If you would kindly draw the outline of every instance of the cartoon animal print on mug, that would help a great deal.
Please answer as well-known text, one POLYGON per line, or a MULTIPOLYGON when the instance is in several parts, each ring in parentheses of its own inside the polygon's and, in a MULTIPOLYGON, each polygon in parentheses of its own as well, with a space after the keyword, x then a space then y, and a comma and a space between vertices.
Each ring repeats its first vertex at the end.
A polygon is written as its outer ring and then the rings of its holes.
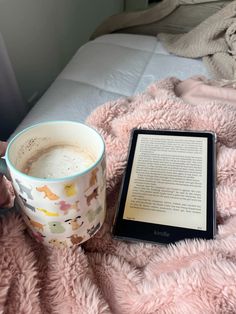
POLYGON ((74 245, 78 244, 82 242, 84 238, 79 236, 75 234, 74 234, 69 237, 67 238, 70 238, 72 244, 74 245))
POLYGON ((39 242, 42 243, 44 240, 45 236, 43 235, 39 232, 35 232, 31 231, 32 236, 39 242))
POLYGON ((87 217, 89 222, 91 223, 97 216, 102 210, 102 207, 100 206, 95 210, 91 210, 91 209, 86 213, 86 217, 87 217))
POLYGON ((77 219, 81 218, 81 216, 77 216, 77 217, 73 219, 69 219, 65 220, 66 223, 67 221, 69 225, 71 225, 73 231, 77 230, 82 226, 84 222, 83 221, 80 223, 78 223, 77 219))
POLYGON ((76 187, 74 183, 70 183, 72 184, 67 184, 64 186, 64 190, 67 197, 71 197, 75 195, 76 193, 76 187))
POLYGON ((61 222, 57 222, 53 221, 54 222, 48 222, 49 227, 51 232, 54 233, 63 233, 65 232, 65 228, 62 226, 61 222))
POLYGON ((71 209, 77 209, 77 203, 79 202, 74 203, 76 204, 71 204, 66 202, 63 200, 57 203, 54 204, 59 205, 59 209, 64 213, 64 215, 68 214, 68 211, 71 209))
POLYGON ((98 196, 98 187, 96 187, 91 194, 87 195, 87 196, 85 195, 87 201, 87 205, 90 206, 92 200, 94 199, 96 200, 98 196))
POLYGON ((65 248, 67 247, 67 245, 66 241, 64 241, 56 239, 51 239, 48 243, 54 247, 57 248, 62 248, 60 249, 65 248))
POLYGON ((97 181, 97 176, 98 168, 95 168, 91 173, 89 181, 89 187, 84 191, 86 192, 91 188, 96 185, 97 181))
POLYGON ((48 211, 48 210, 41 208, 36 208, 37 210, 42 212, 46 215, 52 217, 57 217, 60 215, 57 213, 48 211))
POLYGON ((93 186, 97 183, 97 176, 98 168, 95 168, 91 173, 91 174, 89 182, 89 188, 93 186))
POLYGON ((48 198, 50 200, 58 200, 59 198, 56 194, 51 191, 48 186, 45 185, 41 187, 37 187, 36 189, 39 193, 40 192, 44 193, 44 198, 48 198))
POLYGON ((28 219, 30 224, 31 224, 31 226, 38 230, 43 232, 44 230, 44 226, 46 226, 38 222, 33 220, 29 217, 27 216, 28 219))
POLYGON ((81 201, 77 200, 74 205, 76 210, 79 211, 80 211, 79 202, 81 201))
POLYGON ((28 201, 20 195, 19 196, 24 206, 25 207, 29 209, 34 212, 35 212, 35 207, 34 207, 26 202, 28 201))
POLYGON ((31 195, 32 188, 27 187, 22 184, 18 179, 15 179, 15 181, 19 188, 19 192, 23 195, 23 194, 27 195, 27 198, 33 200, 32 193, 31 195))
POLYGON ((100 227, 100 222, 95 226, 93 226, 89 229, 87 229, 87 232, 91 238, 96 232, 97 231, 98 231, 100 227))

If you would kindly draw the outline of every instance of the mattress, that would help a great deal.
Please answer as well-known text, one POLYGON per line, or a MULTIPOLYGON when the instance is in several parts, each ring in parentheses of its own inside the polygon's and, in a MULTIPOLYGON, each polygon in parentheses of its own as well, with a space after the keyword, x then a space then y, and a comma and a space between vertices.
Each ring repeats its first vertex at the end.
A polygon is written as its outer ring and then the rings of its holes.
POLYGON ((27 115, 14 133, 14 134, 26 127, 39 122, 54 120, 71 120, 80 122, 84 122, 87 116, 98 106, 110 100, 114 100, 121 97, 134 95, 143 91, 148 85, 157 80, 173 76, 183 79, 196 75, 203 75, 210 78, 210 75, 200 59, 189 59, 176 56, 169 54, 163 47, 156 37, 143 35, 123 34, 110 34, 99 37, 94 40, 87 43, 80 48, 68 64, 41 98, 27 115))

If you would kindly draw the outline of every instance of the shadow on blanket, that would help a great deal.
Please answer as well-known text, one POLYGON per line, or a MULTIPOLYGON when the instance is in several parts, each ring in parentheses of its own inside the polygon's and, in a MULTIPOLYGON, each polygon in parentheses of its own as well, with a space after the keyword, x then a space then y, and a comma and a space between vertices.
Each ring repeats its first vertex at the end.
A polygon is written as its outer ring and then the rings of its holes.
POLYGON ((82 247, 59 250, 47 249, 34 242, 25 231, 25 225, 17 214, 9 214, 0 221, 0 312, 9 313, 100 313, 140 314, 149 313, 179 313, 183 314, 232 313, 236 313, 236 158, 236 102, 229 101, 236 98, 236 89, 212 86, 205 83, 203 78, 196 78, 182 82, 175 78, 170 78, 151 85, 144 93, 134 97, 106 103, 92 113, 87 122, 98 130, 103 136, 106 143, 107 159, 107 217, 102 229, 82 247), (130 131, 133 127, 152 128, 210 130, 216 132, 218 137, 217 152, 217 205, 218 233, 215 239, 210 241, 200 240, 187 240, 171 245, 155 245, 140 243, 135 244, 111 240, 110 227, 114 212, 121 179, 126 162, 130 131))

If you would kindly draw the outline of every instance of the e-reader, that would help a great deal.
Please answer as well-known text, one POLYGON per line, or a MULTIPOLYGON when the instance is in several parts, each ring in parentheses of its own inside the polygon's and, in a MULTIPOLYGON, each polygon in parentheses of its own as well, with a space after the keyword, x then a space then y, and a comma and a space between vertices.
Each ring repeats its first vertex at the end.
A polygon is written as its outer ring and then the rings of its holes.
POLYGON ((113 237, 121 239, 145 241, 149 242, 172 243, 183 239, 196 238, 212 239, 216 232, 215 186, 216 158, 216 135, 212 132, 199 131, 155 130, 135 129, 132 133, 126 170, 124 176, 112 231, 113 237))

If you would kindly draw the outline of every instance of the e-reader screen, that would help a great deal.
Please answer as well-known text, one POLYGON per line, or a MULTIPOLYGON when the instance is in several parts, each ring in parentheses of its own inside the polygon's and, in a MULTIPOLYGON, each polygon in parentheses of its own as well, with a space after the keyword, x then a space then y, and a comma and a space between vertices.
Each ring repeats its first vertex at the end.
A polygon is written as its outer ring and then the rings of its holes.
MULTIPOLYGON (((153 234, 159 235, 159 239, 165 230, 169 238, 179 239, 187 237, 204 237, 210 234, 214 235, 214 222, 215 216, 214 212, 215 162, 215 134, 204 132, 162 131, 134 130, 128 163, 122 190, 117 218, 116 225, 121 224, 120 228, 115 226, 114 230, 116 234, 120 230, 125 238, 124 231, 128 228, 122 228, 122 221, 126 226, 130 226, 127 237, 142 238, 142 232, 139 232, 138 228, 144 227, 153 234), (131 232, 136 225, 134 232, 131 232), (162 228, 155 228, 158 226, 162 228)), ((149 241, 153 241, 153 237, 147 236, 149 241)), ((164 240, 168 243, 168 238, 164 240)))

